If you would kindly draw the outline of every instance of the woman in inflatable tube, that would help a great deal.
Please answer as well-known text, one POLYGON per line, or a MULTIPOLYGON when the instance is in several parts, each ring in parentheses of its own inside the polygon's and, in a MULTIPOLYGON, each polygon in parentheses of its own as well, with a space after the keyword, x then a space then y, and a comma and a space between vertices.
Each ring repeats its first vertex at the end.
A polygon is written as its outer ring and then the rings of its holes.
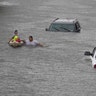
POLYGON ((15 30, 14 32, 14 36, 9 40, 8 44, 13 47, 18 47, 22 46, 24 42, 21 40, 20 39, 18 35, 18 30, 15 30))

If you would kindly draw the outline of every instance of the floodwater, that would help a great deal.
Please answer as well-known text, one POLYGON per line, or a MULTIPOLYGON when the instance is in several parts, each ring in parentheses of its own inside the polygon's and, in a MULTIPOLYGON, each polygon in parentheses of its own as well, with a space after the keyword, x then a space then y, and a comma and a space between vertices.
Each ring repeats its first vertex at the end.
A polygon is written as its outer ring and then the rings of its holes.
POLYGON ((92 51, 93 49, 96 45, 96 0, 40 0, 0 0, 0 56, 0 96, 96 96, 96 70, 92 68, 90 59, 89 58, 84 56, 84 52, 88 50, 88 51, 92 51), (45 29, 54 19, 59 17, 60 18, 77 18, 80 22, 82 28, 81 33, 59 32, 46 32, 45 29), (15 29, 17 29, 22 39, 28 39, 28 36, 31 35, 38 41, 43 43, 43 44, 48 47, 41 48, 41 47, 36 48, 26 47, 24 46, 20 48, 14 48, 10 47, 7 43, 9 39, 13 36, 13 33, 15 29))

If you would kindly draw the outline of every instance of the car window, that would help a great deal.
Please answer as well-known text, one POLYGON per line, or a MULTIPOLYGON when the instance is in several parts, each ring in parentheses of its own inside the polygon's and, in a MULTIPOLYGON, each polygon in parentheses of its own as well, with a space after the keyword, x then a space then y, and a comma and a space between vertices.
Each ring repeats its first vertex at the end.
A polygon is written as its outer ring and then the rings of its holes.
POLYGON ((52 23, 49 28, 50 31, 65 31, 63 32, 68 31, 74 31, 75 25, 76 24, 64 24, 56 23, 52 23))
POLYGON ((92 55, 93 57, 94 55, 96 50, 96 46, 93 50, 92 55))

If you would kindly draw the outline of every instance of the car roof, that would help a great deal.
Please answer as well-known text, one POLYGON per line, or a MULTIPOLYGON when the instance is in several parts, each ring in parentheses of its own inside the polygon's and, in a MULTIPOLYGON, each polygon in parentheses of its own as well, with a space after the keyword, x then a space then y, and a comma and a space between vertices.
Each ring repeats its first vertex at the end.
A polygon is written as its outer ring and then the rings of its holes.
POLYGON ((60 19, 58 18, 54 20, 53 23, 66 23, 70 24, 71 23, 72 24, 77 22, 77 19, 60 19))

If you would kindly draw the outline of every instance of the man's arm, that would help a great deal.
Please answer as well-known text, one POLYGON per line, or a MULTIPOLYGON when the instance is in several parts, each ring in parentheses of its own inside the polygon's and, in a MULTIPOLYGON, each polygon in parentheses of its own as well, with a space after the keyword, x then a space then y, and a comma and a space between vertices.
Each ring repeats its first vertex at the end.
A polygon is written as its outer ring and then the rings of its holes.
POLYGON ((38 46, 43 47, 44 47, 43 44, 39 43, 38 42, 38 46))

